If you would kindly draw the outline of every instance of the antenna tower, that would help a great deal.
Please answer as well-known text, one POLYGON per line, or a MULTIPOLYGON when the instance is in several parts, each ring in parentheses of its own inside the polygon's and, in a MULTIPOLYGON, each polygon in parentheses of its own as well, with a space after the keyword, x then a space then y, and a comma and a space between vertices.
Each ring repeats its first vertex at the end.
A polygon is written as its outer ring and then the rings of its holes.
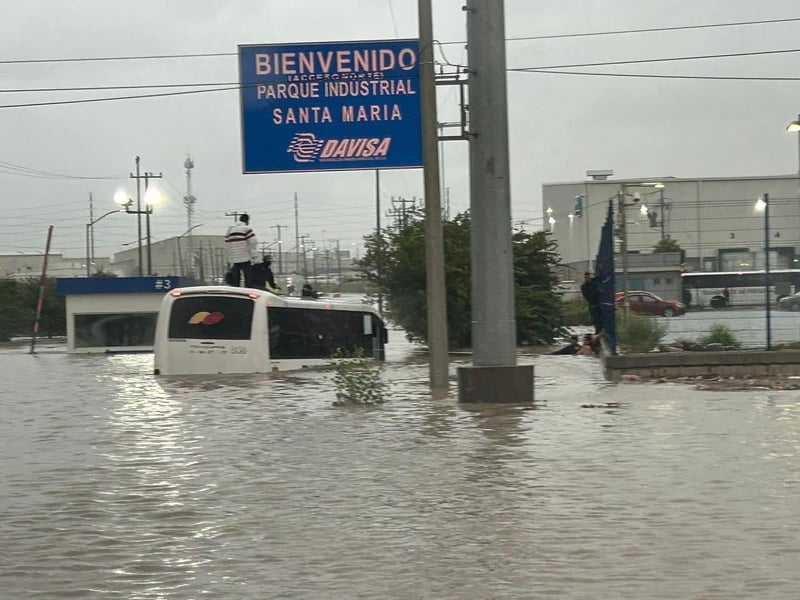
POLYGON ((193 223, 194 207, 196 199, 192 192, 192 170, 194 167, 194 162, 188 154, 184 164, 186 176, 186 194, 183 200, 187 213, 188 258, 188 275, 194 275, 194 255, 192 235, 193 223))

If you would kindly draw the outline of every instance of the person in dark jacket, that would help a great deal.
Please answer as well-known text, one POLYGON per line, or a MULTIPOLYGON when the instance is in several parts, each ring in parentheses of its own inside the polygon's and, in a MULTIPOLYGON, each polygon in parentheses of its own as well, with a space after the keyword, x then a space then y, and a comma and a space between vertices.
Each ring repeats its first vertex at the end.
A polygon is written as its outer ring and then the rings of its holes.
POLYGON ((267 255, 263 257, 263 261, 253 265, 252 272, 253 287, 266 290, 276 294, 280 292, 280 287, 275 283, 274 275, 271 269, 271 256, 267 255))
POLYGON ((581 286, 581 292, 588 305, 590 316, 595 329, 595 334, 599 333, 603 330, 600 282, 599 278, 594 276, 589 272, 584 273, 584 282, 581 286))
POLYGON ((302 288, 301 293, 301 297, 307 297, 316 298, 320 297, 321 293, 313 289, 311 285, 307 283, 305 283, 302 288))
POLYGON ((549 353, 552 355, 573 355, 577 354, 581 347, 578 335, 570 335, 570 344, 558 350, 549 353))

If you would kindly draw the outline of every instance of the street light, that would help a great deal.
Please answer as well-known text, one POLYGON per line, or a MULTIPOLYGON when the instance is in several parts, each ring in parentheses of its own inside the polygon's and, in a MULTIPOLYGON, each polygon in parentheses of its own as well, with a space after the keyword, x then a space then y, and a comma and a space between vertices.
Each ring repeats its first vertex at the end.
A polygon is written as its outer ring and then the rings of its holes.
POLYGON ((553 216, 552 217, 554 210, 550 207, 548 207, 545 212, 548 216, 548 222, 550 226, 550 230, 552 233, 554 225, 556 221, 553 216))
POLYGON ((765 269, 764 282, 765 292, 766 310, 765 314, 766 318, 766 349, 771 351, 771 308, 770 287, 771 283, 770 270, 770 255, 769 228, 769 194, 765 193, 757 201, 755 205, 755 211, 764 213, 764 240, 765 262, 765 269))
POLYGON ((637 193, 632 194, 628 193, 628 188, 634 187, 653 188, 659 189, 663 188, 663 184, 659 183, 640 183, 636 184, 620 183, 620 189, 617 194, 621 237, 622 240, 621 247, 623 278, 623 296, 624 318, 627 320, 630 314, 630 307, 628 277, 628 256, 627 229, 625 208, 628 206, 634 206, 639 203, 641 199, 641 195, 637 193), (628 204, 624 203, 627 196, 633 198, 633 202, 628 204))
POLYGON ((102 219, 112 214, 121 212, 121 209, 117 209, 108 212, 93 220, 86 224, 86 250, 87 254, 86 263, 86 271, 87 277, 91 277, 90 270, 91 265, 94 264, 94 252, 93 235, 91 235, 93 226, 102 219), (92 240, 90 248, 90 239, 92 240))
POLYGON ((191 240, 191 233, 193 230, 203 226, 203 224, 196 224, 189 228, 176 238, 176 242, 178 253, 178 260, 180 267, 181 275, 194 275, 194 261, 193 250, 191 240), (181 239, 189 234, 189 260, 188 262, 189 268, 185 270, 182 254, 181 239))
MULTIPOLYGON (((800 132, 800 115, 799 113, 798 119, 790 122, 786 127, 786 131, 796 133, 800 132)), ((798 196, 800 199, 800 133, 798 135, 798 196)))

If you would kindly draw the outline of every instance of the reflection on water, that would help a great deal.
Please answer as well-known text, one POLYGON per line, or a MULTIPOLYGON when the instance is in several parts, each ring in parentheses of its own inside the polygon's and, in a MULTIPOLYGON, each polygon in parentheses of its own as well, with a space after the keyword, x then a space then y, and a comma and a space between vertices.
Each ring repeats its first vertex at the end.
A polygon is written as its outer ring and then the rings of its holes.
POLYGON ((796 596, 799 514, 796 507, 800 476, 800 400, 791 391, 709 392, 671 384, 607 384, 592 357, 524 357, 536 367, 536 405, 532 407, 458 405, 455 388, 447 401, 432 401, 427 390, 428 364, 396 335, 384 373, 389 402, 377 408, 333 407, 332 373, 313 371, 252 376, 153 378, 151 355, 71 356, 54 352, 32 356, 12 351, 2 354, 1 369, 13 386, 0 395, 3 419, 0 423, 0 597, 7 598, 489 598, 788 598, 796 596))

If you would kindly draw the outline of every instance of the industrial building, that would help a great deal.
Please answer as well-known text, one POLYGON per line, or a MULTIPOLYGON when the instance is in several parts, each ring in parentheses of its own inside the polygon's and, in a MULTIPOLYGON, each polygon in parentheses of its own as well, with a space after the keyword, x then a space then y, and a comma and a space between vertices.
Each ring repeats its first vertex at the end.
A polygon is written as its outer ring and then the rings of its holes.
POLYGON ((628 289, 644 289, 670 297, 680 298, 680 274, 685 271, 745 271, 765 269, 765 249, 769 247, 769 261, 772 269, 797 268, 800 251, 800 183, 797 175, 727 178, 692 178, 656 177, 637 179, 613 179, 610 172, 601 172, 583 181, 547 184, 543 186, 542 205, 544 228, 557 243, 565 271, 564 278, 579 281, 583 271, 593 270, 602 228, 610 209, 614 219, 617 287, 622 290, 620 271, 622 252, 627 248, 627 271, 628 289), (662 254, 654 251, 657 245, 669 244, 668 239, 676 243, 681 251, 662 254))

